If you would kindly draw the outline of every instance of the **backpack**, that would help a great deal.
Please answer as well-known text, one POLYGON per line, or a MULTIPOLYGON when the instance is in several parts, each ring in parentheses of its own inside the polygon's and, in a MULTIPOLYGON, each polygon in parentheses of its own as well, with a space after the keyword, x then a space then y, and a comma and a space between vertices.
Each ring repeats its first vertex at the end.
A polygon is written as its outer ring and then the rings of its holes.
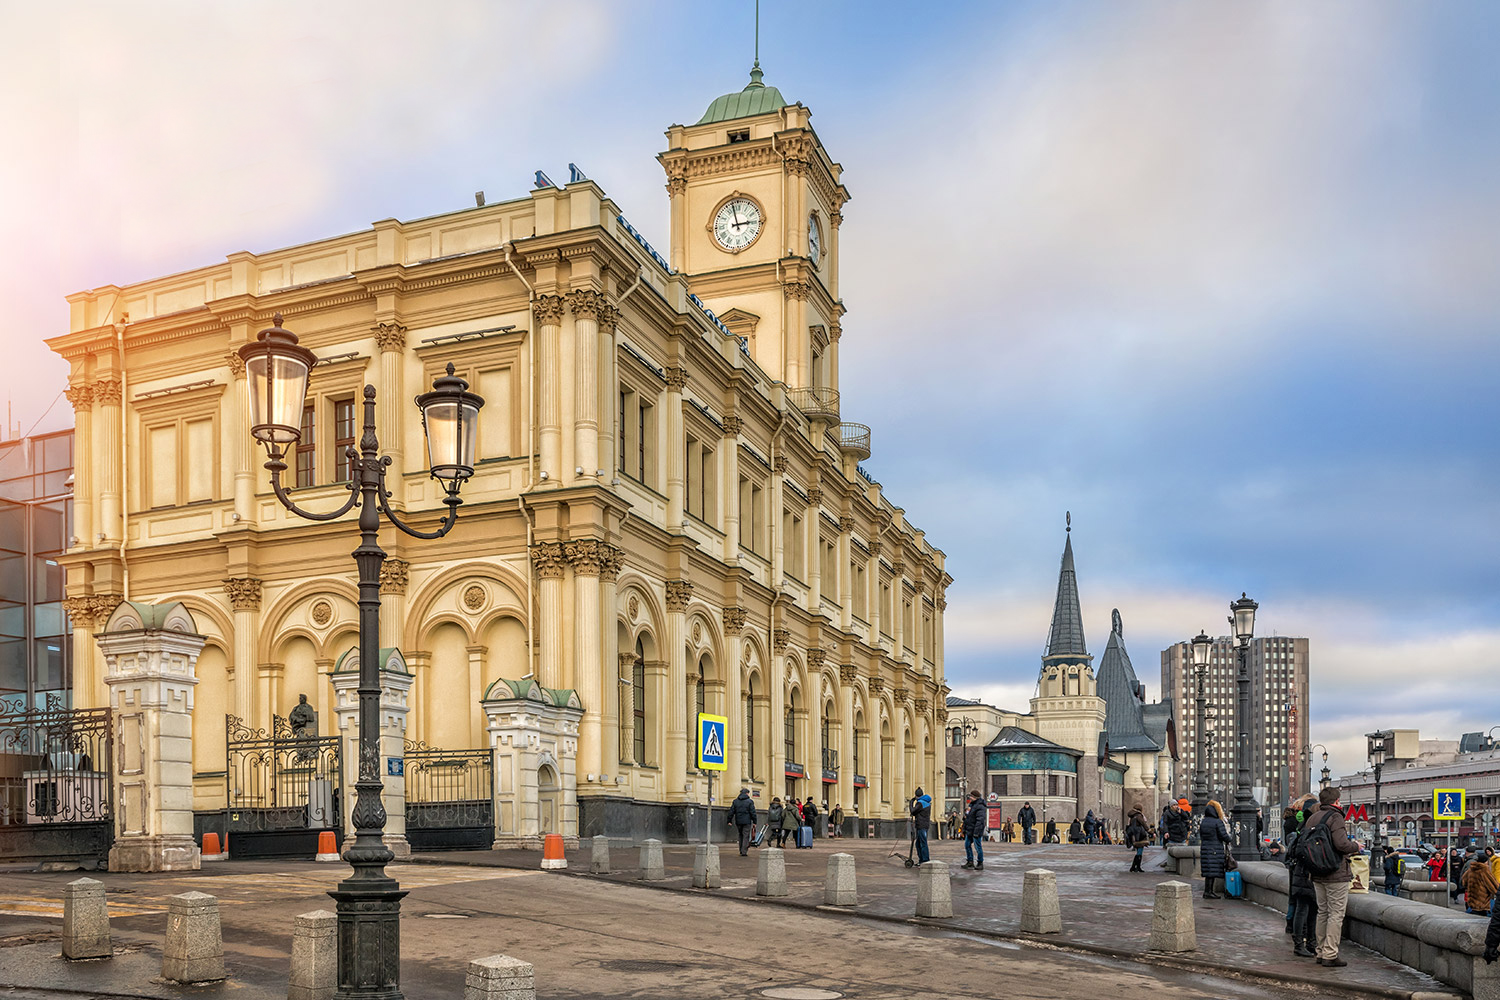
POLYGON ((1313 877, 1326 877, 1332 875, 1339 870, 1343 863, 1343 857, 1336 849, 1327 822, 1308 822, 1304 827, 1294 849, 1298 859, 1313 877))

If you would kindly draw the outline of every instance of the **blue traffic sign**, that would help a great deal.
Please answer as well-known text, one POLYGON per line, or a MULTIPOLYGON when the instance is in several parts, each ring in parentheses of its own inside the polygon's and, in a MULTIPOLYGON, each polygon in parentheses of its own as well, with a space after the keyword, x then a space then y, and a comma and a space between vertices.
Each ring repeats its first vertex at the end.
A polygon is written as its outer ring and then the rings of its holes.
POLYGON ((699 713, 698 718, 698 740, 699 754, 698 767, 702 770, 717 770, 722 771, 727 769, 725 753, 727 726, 727 717, 699 713))
POLYGON ((1434 789, 1433 819, 1439 821, 1459 821, 1465 819, 1466 807, 1466 790, 1461 788, 1434 789))

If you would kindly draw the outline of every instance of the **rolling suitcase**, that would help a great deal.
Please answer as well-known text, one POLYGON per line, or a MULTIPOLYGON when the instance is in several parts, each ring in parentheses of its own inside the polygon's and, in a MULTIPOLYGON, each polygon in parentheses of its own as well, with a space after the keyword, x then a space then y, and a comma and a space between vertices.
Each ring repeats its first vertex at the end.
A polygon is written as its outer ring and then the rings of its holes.
POLYGON ((1225 873, 1225 889, 1228 896, 1235 898, 1239 898, 1243 896, 1243 878, 1242 873, 1238 870, 1230 870, 1225 873))
POLYGON ((799 827, 797 835, 797 848, 811 848, 813 845, 813 832, 812 827, 804 825, 799 827))
POLYGON ((766 837, 767 827, 763 825, 757 825, 754 829, 751 839, 751 845, 757 847, 762 845, 766 837))

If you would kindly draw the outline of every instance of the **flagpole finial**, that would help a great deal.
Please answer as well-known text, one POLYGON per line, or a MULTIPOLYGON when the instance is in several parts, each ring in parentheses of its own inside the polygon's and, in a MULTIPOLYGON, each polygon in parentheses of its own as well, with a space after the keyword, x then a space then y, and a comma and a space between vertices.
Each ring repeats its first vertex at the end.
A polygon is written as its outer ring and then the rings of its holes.
POLYGON ((1071 512, 1069 511, 1065 513, 1066 521, 1066 530, 1069 534, 1071 531, 1071 512))

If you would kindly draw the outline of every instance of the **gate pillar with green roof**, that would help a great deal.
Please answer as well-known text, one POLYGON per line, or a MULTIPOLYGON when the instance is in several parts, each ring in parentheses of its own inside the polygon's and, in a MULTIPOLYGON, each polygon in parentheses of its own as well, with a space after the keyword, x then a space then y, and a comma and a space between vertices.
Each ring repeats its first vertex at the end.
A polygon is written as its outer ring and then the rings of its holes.
MULTIPOLYGON (((383 838, 386 845, 398 859, 410 858, 411 849, 406 833, 406 794, 404 772, 404 751, 411 690, 414 679, 400 650, 393 647, 384 647, 379 654, 381 695, 379 712, 380 728, 378 772, 383 784, 382 802, 387 815, 383 838)), ((335 711, 343 746, 344 789, 352 789, 358 779, 360 763, 359 728, 359 648, 354 646, 338 659, 331 678, 335 694, 335 711)), ((354 810, 346 806, 342 811, 346 841, 352 843, 355 833, 352 815, 354 810)))
POLYGON ((534 681, 501 679, 491 684, 481 702, 487 721, 487 731, 494 758, 495 848, 540 848, 544 834, 555 833, 562 835, 567 846, 577 846, 579 833, 576 787, 576 766, 579 725, 585 711, 576 690, 543 688, 534 681))

